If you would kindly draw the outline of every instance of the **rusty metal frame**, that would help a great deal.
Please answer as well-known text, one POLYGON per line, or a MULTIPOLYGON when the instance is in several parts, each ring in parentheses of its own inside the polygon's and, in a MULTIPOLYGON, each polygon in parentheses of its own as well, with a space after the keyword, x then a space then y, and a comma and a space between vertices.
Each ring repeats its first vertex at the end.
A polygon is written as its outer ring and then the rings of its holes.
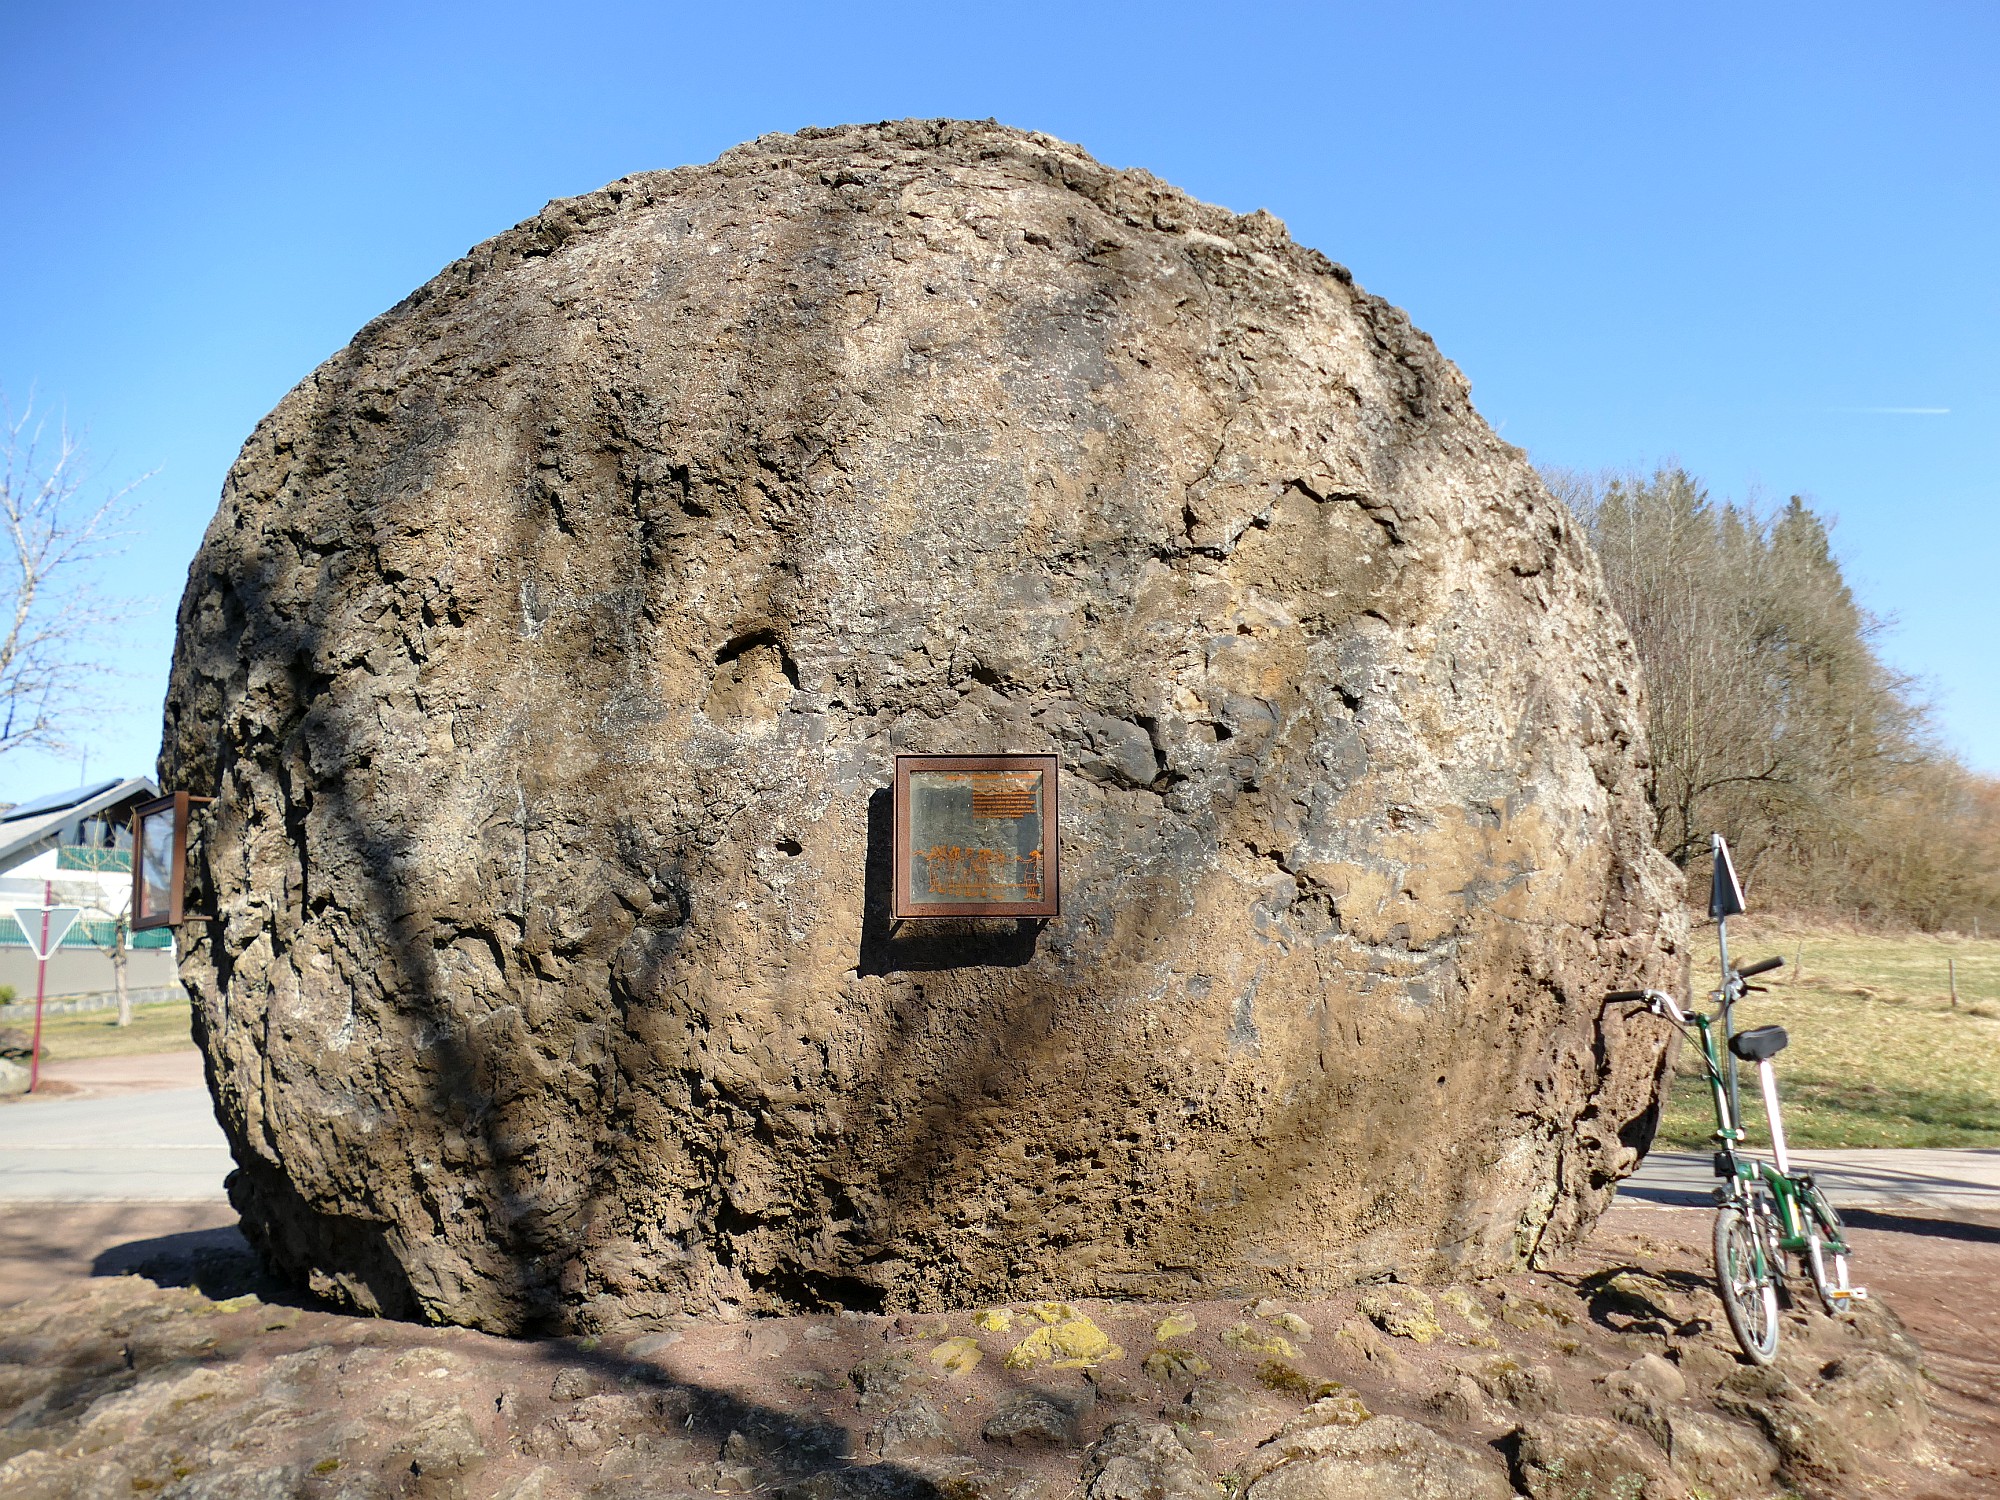
POLYGON ((1060 835, 1058 758, 1053 754, 946 755, 900 754, 894 759, 891 916, 898 921, 956 917, 983 917, 1045 919, 1060 916, 1060 835), (914 771, 1038 771, 1042 773, 1042 840, 1044 879, 1043 898, 1037 901, 964 902, 915 904, 911 899, 912 855, 910 844, 910 773, 914 771))

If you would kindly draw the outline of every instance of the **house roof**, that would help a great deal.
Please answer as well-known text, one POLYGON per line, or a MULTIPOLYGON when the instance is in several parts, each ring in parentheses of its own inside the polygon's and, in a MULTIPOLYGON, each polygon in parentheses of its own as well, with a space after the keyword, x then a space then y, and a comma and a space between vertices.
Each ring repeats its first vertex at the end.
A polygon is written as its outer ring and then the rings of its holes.
POLYGON ((104 782, 32 799, 0 814, 0 873, 62 843, 64 833, 86 818, 125 803, 158 796, 157 787, 150 778, 138 777, 104 782))

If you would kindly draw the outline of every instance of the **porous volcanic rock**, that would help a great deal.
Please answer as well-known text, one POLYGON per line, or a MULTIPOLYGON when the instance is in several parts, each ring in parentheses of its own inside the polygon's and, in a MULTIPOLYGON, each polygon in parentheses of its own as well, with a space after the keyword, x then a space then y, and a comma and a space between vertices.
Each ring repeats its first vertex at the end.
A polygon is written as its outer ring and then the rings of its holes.
POLYGON ((1601 1011, 1606 987, 1670 977, 1676 878, 1649 844, 1634 663, 1582 536, 1424 335, 1266 213, 1237 217, 1052 139, 987 124, 908 122, 761 138, 704 166, 640 175, 550 207, 450 266, 314 372, 255 430, 229 476, 182 602, 161 764, 165 784, 217 799, 199 812, 185 962, 247 1231, 277 1267, 354 1306, 504 1330, 606 1327, 723 1305, 925 1308, 989 1297, 1311 1290, 1367 1275, 1457 1276, 1514 1264, 1589 1222, 1649 1129, 1661 1028, 1601 1011), (886 904, 890 758, 899 751, 1056 751, 1063 767, 1064 914, 1049 923, 890 924, 886 904))

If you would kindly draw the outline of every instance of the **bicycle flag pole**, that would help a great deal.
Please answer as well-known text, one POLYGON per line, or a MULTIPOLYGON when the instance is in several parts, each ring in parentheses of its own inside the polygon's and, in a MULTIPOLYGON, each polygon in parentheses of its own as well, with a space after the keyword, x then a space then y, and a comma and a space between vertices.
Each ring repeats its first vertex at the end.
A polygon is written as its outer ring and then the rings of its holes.
POLYGON ((17 906, 11 911, 15 922, 38 961, 36 1005, 32 1039, 28 1093, 32 1094, 38 1085, 40 1052, 48 959, 82 914, 81 907, 55 905, 53 899, 53 881, 46 881, 43 902, 39 907, 17 906))
MULTIPOLYGON (((1729 982, 1731 971, 1727 939, 1727 918, 1741 914, 1747 909, 1726 840, 1720 833, 1711 833, 1711 845, 1713 858, 1709 916, 1718 923, 1719 958, 1722 972, 1721 1011, 1722 1032, 1725 1040, 1734 1034, 1733 1015, 1733 988, 1729 982)), ((1731 1121, 1740 1125, 1741 1119, 1738 1061, 1732 1051, 1727 1058, 1728 1097, 1731 1121)))

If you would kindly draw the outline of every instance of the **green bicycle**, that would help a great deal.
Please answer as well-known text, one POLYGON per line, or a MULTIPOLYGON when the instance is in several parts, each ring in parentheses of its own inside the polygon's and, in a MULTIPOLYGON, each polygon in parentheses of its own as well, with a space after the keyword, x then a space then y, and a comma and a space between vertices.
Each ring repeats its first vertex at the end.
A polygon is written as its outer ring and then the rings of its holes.
POLYGON ((1713 1241, 1717 1286, 1731 1330, 1747 1357, 1759 1366, 1771 1364, 1778 1348, 1780 1303, 1790 1304, 1787 1252, 1799 1258, 1826 1313, 1845 1316, 1866 1291, 1849 1283, 1849 1248, 1840 1218, 1809 1172, 1793 1170, 1784 1132, 1772 1059, 1789 1043, 1785 1029, 1774 1025, 1734 1030, 1733 1005, 1758 988, 1746 981, 1783 965, 1777 956, 1736 969, 1730 965, 1726 920, 1746 910, 1725 839, 1713 834, 1714 866, 1709 915, 1717 921, 1723 984, 1709 998, 1720 1003, 1716 1016, 1683 1012, 1670 995, 1654 990, 1619 991, 1606 996, 1609 1003, 1640 1003, 1677 1026, 1700 1051, 1716 1114, 1714 1169, 1719 1181, 1714 1193, 1718 1209, 1713 1241), (1738 1064, 1756 1065, 1774 1159, 1768 1162, 1743 1153, 1738 1064))

